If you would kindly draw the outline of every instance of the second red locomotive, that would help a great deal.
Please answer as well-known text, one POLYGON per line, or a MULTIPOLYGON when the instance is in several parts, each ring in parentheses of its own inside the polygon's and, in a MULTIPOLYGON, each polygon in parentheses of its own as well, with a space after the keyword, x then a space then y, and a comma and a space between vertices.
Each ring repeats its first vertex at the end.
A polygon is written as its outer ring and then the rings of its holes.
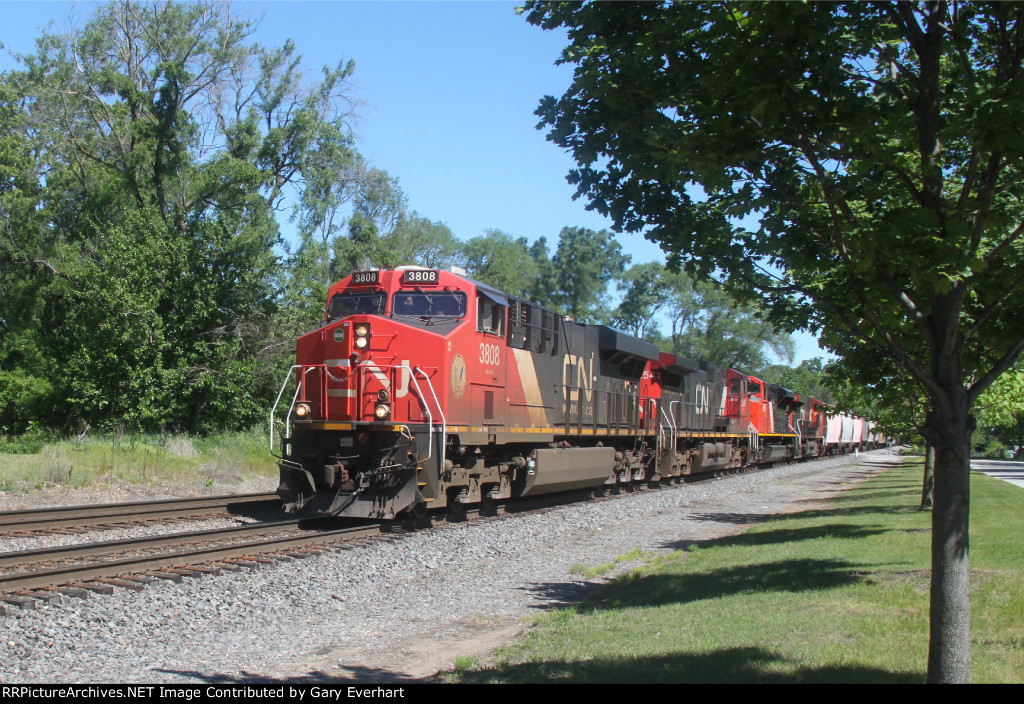
POLYGON ((579 324, 552 311, 452 272, 416 267, 356 272, 330 288, 324 325, 298 339, 294 395, 289 403, 282 446, 280 493, 288 510, 345 516, 389 519, 442 506, 456 511, 468 504, 580 488, 618 487, 825 453, 845 446, 850 449, 868 444, 871 425, 857 419, 826 417, 819 402, 730 369, 659 352, 655 346, 606 326, 579 324))

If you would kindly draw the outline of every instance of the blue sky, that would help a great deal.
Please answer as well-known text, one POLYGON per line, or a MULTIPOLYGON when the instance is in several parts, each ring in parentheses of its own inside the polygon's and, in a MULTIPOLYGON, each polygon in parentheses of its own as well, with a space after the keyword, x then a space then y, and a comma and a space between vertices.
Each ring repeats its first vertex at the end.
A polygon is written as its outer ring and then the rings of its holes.
MULTIPOLYGON (((256 40, 271 47, 293 39, 313 79, 323 64, 336 65, 342 58, 355 60, 354 93, 361 106, 355 126, 358 149, 373 164, 398 178, 412 209, 428 219, 445 222, 460 238, 469 239, 492 227, 532 240, 545 235, 552 244, 563 226, 610 227, 610 222, 572 199, 573 189, 564 179, 574 162, 546 139, 533 112, 543 94, 560 95, 571 82, 571 67, 554 65, 566 40, 564 32, 540 30, 515 13, 516 2, 471 0, 459 1, 280 1, 272 2, 234 2, 233 11, 262 19, 256 40)), ((9 52, 30 52, 41 28, 53 20, 56 29, 66 26, 70 11, 82 22, 94 11, 95 2, 29 2, 0 0, 0 41, 5 48, 0 57, 0 71, 15 67, 9 52)), ((656 246, 635 235, 619 237, 625 251, 637 262, 664 259, 656 246)), ((822 355, 811 336, 798 335, 797 360, 822 355)))

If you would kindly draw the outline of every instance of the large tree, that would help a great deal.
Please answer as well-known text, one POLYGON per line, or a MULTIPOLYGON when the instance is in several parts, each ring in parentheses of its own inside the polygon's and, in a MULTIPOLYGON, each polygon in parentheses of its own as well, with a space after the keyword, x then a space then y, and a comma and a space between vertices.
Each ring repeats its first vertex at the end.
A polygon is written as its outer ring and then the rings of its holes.
POLYGON ((538 274, 537 266, 531 254, 529 245, 525 237, 514 238, 512 235, 496 229, 487 229, 483 235, 471 239, 462 244, 459 262, 470 276, 513 295, 524 296, 535 286, 538 274))
POLYGON ((1024 346, 1024 326, 1018 313, 1024 303, 1024 217, 1019 186, 1024 168, 1024 134, 1018 126, 1024 95, 1024 5, 1005 3, 533 3, 527 4, 528 20, 545 28, 566 27, 571 42, 560 61, 575 64, 574 82, 561 98, 545 97, 538 112, 556 144, 571 150, 579 166, 569 177, 589 203, 622 230, 642 231, 665 247, 672 262, 705 274, 715 271, 737 294, 760 298, 777 322, 816 329, 827 325, 858 345, 871 347, 905 369, 925 391, 932 408, 922 430, 936 449, 929 682, 966 682, 971 677, 968 538, 969 460, 973 402, 1017 359, 1024 346), (760 223, 753 228, 740 224, 745 216, 760 223))
POLYGON ((598 322, 611 316, 603 300, 609 283, 622 275, 630 260, 630 255, 623 253, 620 245, 611 232, 604 230, 597 231, 582 227, 565 227, 560 231, 558 246, 552 259, 557 285, 553 295, 552 302, 555 308, 581 322, 598 322))
MULTIPOLYGON (((292 44, 272 51, 252 43, 253 24, 235 16, 227 3, 140 3, 120 1, 101 5, 81 28, 42 35, 33 54, 20 57, 25 69, 6 75, 0 101, 0 151, 6 167, 0 194, 2 286, 16 295, 0 300, 0 320, 7 329, 0 339, 0 395, 47 406, 46 424, 61 425, 80 419, 94 425, 127 422, 151 429, 164 425, 190 431, 245 425, 259 418, 276 382, 279 342, 275 337, 277 211, 289 195, 296 199, 330 158, 339 163, 351 149, 346 124, 348 62, 326 68, 318 82, 304 77, 292 44)), ((0 405, 0 425, 16 430, 17 419, 0 405)))
MULTIPOLYGON (((792 359, 795 345, 791 336, 775 327, 761 316, 754 305, 737 302, 712 281, 694 281, 684 272, 672 272, 656 261, 633 266, 622 276, 623 299, 612 317, 612 323, 684 356, 756 373, 768 366, 769 352, 788 361, 792 359), (659 323, 666 319, 670 326, 670 336, 667 340, 660 335, 659 323)), ((805 392, 804 387, 793 387, 805 392)))

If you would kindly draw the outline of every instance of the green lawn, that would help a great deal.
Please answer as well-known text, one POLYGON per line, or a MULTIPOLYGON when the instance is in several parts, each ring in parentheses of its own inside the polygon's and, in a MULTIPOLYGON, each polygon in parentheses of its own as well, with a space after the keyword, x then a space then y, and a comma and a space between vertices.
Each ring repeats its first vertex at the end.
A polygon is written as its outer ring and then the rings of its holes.
MULTIPOLYGON (((930 514, 916 510, 920 491, 920 463, 892 470, 839 496, 824 509, 780 516, 734 537, 713 541, 654 560, 616 581, 591 602, 547 615, 517 643, 497 651, 489 664, 465 661, 449 680, 471 682, 924 682, 927 650, 930 514)), ((973 675, 976 682, 1024 682, 1024 489, 977 474, 972 479, 973 675)))

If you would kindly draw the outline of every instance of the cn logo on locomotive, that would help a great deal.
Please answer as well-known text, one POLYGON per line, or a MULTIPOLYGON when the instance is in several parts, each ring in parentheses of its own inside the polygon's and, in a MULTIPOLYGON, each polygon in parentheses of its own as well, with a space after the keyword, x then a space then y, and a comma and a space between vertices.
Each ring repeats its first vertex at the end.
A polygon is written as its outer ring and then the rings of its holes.
MULTIPOLYGON (((409 389, 410 369, 408 360, 402 360, 398 368, 399 379, 398 384, 398 388, 394 393, 394 398, 401 398, 408 395, 409 389)), ((366 363, 363 368, 369 373, 363 377, 365 386, 367 379, 371 376, 387 391, 391 392, 391 382, 388 374, 383 371, 376 364, 366 363)))
POLYGON ((710 405, 710 396, 708 387, 701 385, 697 385, 695 389, 695 413, 698 415, 706 415, 709 413, 710 405))
POLYGON ((593 356, 589 360, 582 356, 566 354, 564 358, 563 371, 563 382, 569 401, 578 401, 580 397, 580 390, 584 391, 586 402, 592 401, 592 379, 594 363, 593 356))

